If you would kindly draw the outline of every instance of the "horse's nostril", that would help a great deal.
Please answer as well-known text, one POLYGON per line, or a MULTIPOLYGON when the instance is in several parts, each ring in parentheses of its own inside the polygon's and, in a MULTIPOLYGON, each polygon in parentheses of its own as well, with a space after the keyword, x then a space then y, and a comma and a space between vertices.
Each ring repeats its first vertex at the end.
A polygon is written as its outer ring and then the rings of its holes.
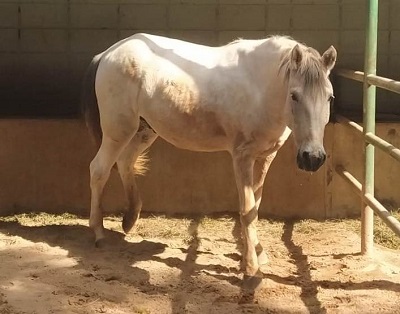
POLYGON ((302 158, 305 160, 309 160, 310 158, 310 153, 308 151, 304 151, 302 154, 302 158))
POLYGON ((326 156, 325 152, 321 151, 299 151, 297 157, 297 163, 300 169, 302 169, 308 171, 315 171, 319 169, 324 163, 326 158, 326 156))

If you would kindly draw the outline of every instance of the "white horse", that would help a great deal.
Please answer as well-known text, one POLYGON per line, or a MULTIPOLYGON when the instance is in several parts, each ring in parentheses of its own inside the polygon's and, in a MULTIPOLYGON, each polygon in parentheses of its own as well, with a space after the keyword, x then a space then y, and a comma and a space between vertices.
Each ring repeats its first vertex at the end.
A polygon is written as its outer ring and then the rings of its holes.
POLYGON ((317 51, 286 37, 276 36, 258 40, 238 40, 222 47, 209 47, 163 37, 145 34, 136 34, 115 44, 94 58, 86 74, 83 102, 87 124, 101 145, 90 166, 91 206, 89 225, 94 231, 97 245, 104 237, 103 217, 100 205, 104 187, 113 166, 117 165, 130 205, 123 219, 123 229, 127 233, 138 220, 142 205, 135 181, 135 172, 132 165, 139 160, 141 155, 159 136, 179 148, 201 152, 228 151, 232 157, 235 176, 239 197, 240 218, 244 245, 243 259, 245 275, 252 276, 258 274, 259 266, 267 260, 257 236, 256 225, 265 176, 278 150, 292 132, 298 149, 297 160, 298 167, 307 171, 315 171, 326 161, 323 143, 324 129, 329 117, 330 103, 333 98, 333 89, 328 76, 336 61, 337 53, 333 45, 321 56, 317 51))

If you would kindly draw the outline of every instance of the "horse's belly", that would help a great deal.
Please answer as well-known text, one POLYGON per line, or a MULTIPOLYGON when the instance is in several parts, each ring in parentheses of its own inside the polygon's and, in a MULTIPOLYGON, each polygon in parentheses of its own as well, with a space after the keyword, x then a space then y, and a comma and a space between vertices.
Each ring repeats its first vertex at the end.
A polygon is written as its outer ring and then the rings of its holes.
POLYGON ((157 134, 168 142, 179 148, 195 151, 202 151, 209 152, 226 150, 228 147, 228 137, 225 130, 221 124, 217 122, 216 114, 211 112, 206 112, 198 115, 193 115, 186 113, 181 113, 162 117, 162 116, 155 117, 143 114, 143 116, 157 134))
POLYGON ((170 134, 159 135, 168 142, 178 148, 184 149, 192 151, 205 152, 213 152, 227 150, 227 144, 225 140, 221 138, 207 138, 199 134, 192 136, 177 134, 175 132, 174 134, 170 133, 170 134))

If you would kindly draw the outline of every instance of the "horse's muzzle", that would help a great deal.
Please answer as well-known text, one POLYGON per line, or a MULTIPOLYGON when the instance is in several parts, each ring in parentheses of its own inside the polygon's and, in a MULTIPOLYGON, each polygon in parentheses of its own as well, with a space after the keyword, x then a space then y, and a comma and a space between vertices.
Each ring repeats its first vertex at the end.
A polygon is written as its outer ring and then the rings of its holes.
POLYGON ((300 169, 307 171, 315 172, 316 171, 323 165, 326 159, 326 154, 324 150, 319 150, 315 151, 299 151, 297 155, 297 164, 300 169))

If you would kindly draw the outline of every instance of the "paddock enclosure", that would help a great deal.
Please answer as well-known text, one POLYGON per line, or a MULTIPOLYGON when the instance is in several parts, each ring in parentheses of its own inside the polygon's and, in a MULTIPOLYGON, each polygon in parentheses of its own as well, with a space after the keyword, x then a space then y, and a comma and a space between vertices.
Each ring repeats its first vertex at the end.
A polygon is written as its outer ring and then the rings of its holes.
POLYGON ((400 173, 396 147, 400 147, 399 119, 400 103, 398 84, 400 77, 400 2, 395 0, 368 1, 360 0, 277 0, 192 0, 188 1, 160 0, 87 1, 5 0, 0 3, 0 156, 0 216, 10 216, 0 219, 0 313, 289 313, 400 313, 400 268, 398 251, 377 246, 372 251, 371 228, 372 206, 387 220, 393 221, 371 197, 390 209, 399 209, 400 196, 398 192, 400 173), (238 199, 229 155, 222 153, 195 153, 179 150, 158 139, 149 152, 150 169, 147 175, 138 179, 145 216, 135 232, 123 238, 118 216, 125 205, 122 184, 114 172, 106 188, 104 208, 111 215, 106 224, 116 245, 109 249, 96 250, 90 246, 93 239, 86 220, 69 215, 53 216, 67 212, 82 217, 88 217, 90 196, 88 165, 96 152, 78 111, 81 79, 91 57, 119 40, 137 32, 154 33, 209 45, 225 44, 238 37, 261 38, 271 34, 287 34, 323 52, 332 44, 338 51, 337 70, 331 76, 336 97, 332 115, 325 133, 326 163, 316 174, 297 171, 294 145, 291 138, 279 152, 267 176, 260 212, 261 218, 298 219, 312 218, 322 220, 301 222, 261 220, 259 225, 260 239, 269 255, 270 263, 264 267, 264 285, 251 300, 244 299, 240 288, 239 250, 236 214, 238 199), (358 217, 363 213, 363 237, 345 224, 324 219, 358 217), (376 139, 371 116, 362 122, 368 103, 373 102, 374 85, 378 86, 376 93, 376 135, 388 143, 376 139), (367 66, 364 61, 374 55, 374 42, 377 37, 377 57, 367 66), (37 216, 17 215, 32 212, 48 212, 37 216), (378 145, 373 158, 371 152, 371 144, 378 145), (181 218, 161 218, 164 214, 170 217, 178 213, 181 218), (376 174, 371 178, 371 161, 376 174), (357 194, 346 181, 353 182, 357 194), (360 194, 367 205, 361 205, 360 194), (354 179, 365 185, 362 189, 354 179))

